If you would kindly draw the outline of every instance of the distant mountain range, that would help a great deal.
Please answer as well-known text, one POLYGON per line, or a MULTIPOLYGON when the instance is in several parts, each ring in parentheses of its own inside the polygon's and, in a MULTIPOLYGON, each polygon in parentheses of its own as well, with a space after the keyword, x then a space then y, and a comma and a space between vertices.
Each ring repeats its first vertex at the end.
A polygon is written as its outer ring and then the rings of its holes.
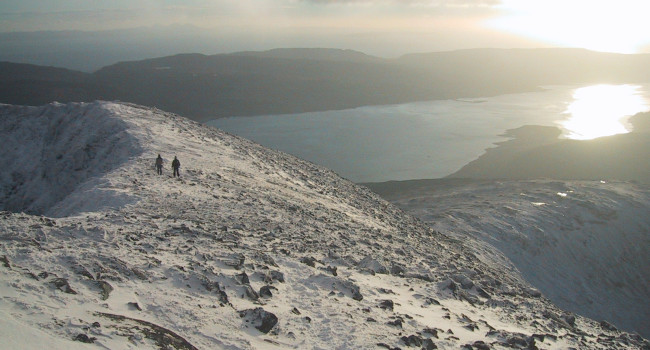
POLYGON ((206 120, 223 117, 294 113, 351 108, 362 106, 465 97, 475 97, 536 90, 540 85, 612 83, 637 83, 650 81, 650 54, 628 55, 595 52, 579 49, 480 49, 409 55, 396 59, 384 59, 349 50, 325 49, 277 49, 263 52, 244 52, 217 55, 185 54, 138 61, 122 62, 102 68, 92 74, 57 68, 5 62, 0 63, 0 103, 38 105, 55 100, 61 102, 103 100, 118 100, 156 107, 187 116, 196 120, 206 120))

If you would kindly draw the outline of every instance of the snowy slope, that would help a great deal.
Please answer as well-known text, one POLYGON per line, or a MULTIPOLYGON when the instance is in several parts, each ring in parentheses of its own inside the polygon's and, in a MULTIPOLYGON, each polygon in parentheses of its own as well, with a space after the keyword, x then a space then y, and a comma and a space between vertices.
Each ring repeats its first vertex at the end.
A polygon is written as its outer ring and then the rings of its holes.
POLYGON ((53 348, 163 349, 314 349, 459 348, 466 345, 476 348, 648 348, 650 344, 638 336, 615 330, 609 323, 599 323, 558 309, 525 281, 503 255, 495 251, 477 249, 477 241, 456 239, 454 231, 434 230, 371 193, 322 168, 168 113, 129 104, 98 102, 86 104, 53 104, 41 107, 0 106, 0 137, 17 145, 2 158, 2 209, 0 221, 0 344, 5 348, 41 349, 47 343, 53 348), (152 163, 159 152, 166 159, 164 176, 156 175, 152 163), (170 177, 170 161, 176 155, 182 163, 180 179, 170 177))
POLYGON ((409 213, 431 224, 434 229, 452 234, 460 239, 466 236, 477 237, 502 252, 512 261, 527 280, 558 305, 568 310, 600 320, 605 319, 622 328, 650 336, 650 252, 650 189, 645 185, 620 182, 587 181, 497 181, 438 180, 424 181, 398 192, 387 193, 386 197, 409 213))

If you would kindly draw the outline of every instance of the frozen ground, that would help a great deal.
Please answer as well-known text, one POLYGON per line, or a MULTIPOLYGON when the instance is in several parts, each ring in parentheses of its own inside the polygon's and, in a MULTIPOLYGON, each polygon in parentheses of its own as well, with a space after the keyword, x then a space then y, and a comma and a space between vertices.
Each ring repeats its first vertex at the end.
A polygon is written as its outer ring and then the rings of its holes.
POLYGON ((105 102, 85 104, 53 104, 41 107, 0 106, 0 138, 13 141, 1 155, 0 252, 0 343, 2 348, 207 349, 391 349, 399 348, 450 349, 562 348, 621 349, 650 348, 650 344, 637 335, 619 331, 608 322, 599 322, 559 309, 521 277, 517 269, 501 253, 469 237, 451 224, 434 230, 366 189, 342 179, 328 170, 168 113, 133 105, 105 102), (166 159, 164 176, 156 175, 152 165, 159 152, 166 159), (181 178, 171 178, 170 160, 176 155, 181 161, 181 178))
POLYGON ((650 258, 650 189, 645 185, 621 182, 589 181, 504 181, 447 179, 400 182, 370 185, 392 202, 411 214, 430 224, 435 230, 447 233, 457 238, 475 237, 504 253, 528 281, 560 307, 599 320, 605 319, 625 329, 650 337, 650 258))

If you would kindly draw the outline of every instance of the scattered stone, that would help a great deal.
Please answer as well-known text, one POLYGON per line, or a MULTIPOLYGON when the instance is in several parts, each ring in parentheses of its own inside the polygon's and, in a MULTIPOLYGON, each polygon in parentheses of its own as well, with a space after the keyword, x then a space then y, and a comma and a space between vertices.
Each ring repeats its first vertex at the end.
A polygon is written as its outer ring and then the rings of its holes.
POLYGON ((430 339, 425 339, 423 340, 422 349, 425 350, 431 350, 438 349, 437 345, 430 339))
POLYGON ((562 318, 571 326, 574 327, 575 325, 576 319, 574 315, 566 315, 562 318))
POLYGON ((100 316, 125 324, 134 324, 133 329, 137 330, 143 333, 146 338, 153 340, 160 349, 168 349, 173 348, 177 350, 199 350, 182 337, 170 330, 147 321, 141 320, 119 315, 98 312, 94 314, 100 316))
POLYGON ((11 266, 8 259, 6 255, 2 255, 4 256, 0 257, 0 262, 2 262, 4 267, 10 269, 11 269, 11 266))
POLYGON ((278 322, 278 318, 272 313, 265 311, 263 308, 259 307, 257 308, 244 310, 239 312, 240 317, 245 319, 246 322, 250 322, 256 329, 263 333, 269 333, 278 322))
POLYGON ((608 322, 604 320, 603 319, 600 323, 600 327, 605 330, 609 331, 613 331, 614 332, 619 330, 615 327, 615 326, 608 322))
POLYGON ((383 288, 378 288, 377 291, 382 294, 395 294, 392 290, 383 288))
POLYGON ((426 328, 421 332, 424 333, 429 334, 437 339, 438 339, 438 329, 426 328))
POLYGON ((441 287, 445 289, 448 289, 453 292, 457 291, 459 288, 457 284, 451 279, 449 279, 443 282, 441 287))
MULTIPOLYGON (((265 253, 257 253, 256 256, 259 259, 265 263, 265 264, 270 265, 274 267, 278 267, 277 263, 276 263, 272 257, 265 253)), ((243 262, 242 260, 242 264, 243 266, 243 262)))
POLYGON ((357 269, 368 271, 374 274, 387 274, 389 273, 388 269, 384 266, 378 261, 370 256, 366 256, 365 258, 360 261, 357 265, 357 269))
POLYGON ((85 343, 94 343, 97 338, 93 337, 89 337, 85 334, 79 334, 73 339, 76 341, 82 342, 85 343))
POLYGON ((470 278, 463 274, 460 274, 452 276, 452 278, 455 282, 460 283, 461 289, 472 289, 470 288, 474 287, 474 283, 470 278))
POLYGON ((379 306, 381 309, 393 311, 394 309, 394 302, 391 300, 387 299, 385 300, 381 300, 379 304, 379 306))
POLYGON ((221 287, 218 282, 211 282, 206 279, 203 283, 204 287, 209 291, 216 291, 216 292, 219 296, 219 300, 222 305, 230 305, 230 303, 227 295, 223 289, 221 287))
POLYGON ((108 282, 101 280, 100 281, 96 281, 96 282, 100 289, 101 297, 102 300, 106 300, 108 299, 110 294, 114 289, 108 282))
POLYGON ((248 275, 245 273, 247 272, 242 272, 241 274, 235 275, 235 277, 238 283, 241 284, 250 284, 250 281, 248 275))
POLYGON ((393 264, 391 267, 390 272, 393 275, 397 276, 402 277, 405 275, 406 271, 405 267, 401 265, 394 263, 393 264))
POLYGON ((240 253, 241 254, 236 254, 229 259, 228 259, 224 261, 225 265, 232 267, 238 270, 243 266, 245 261, 245 257, 244 255, 240 253))
POLYGON ((416 347, 421 347, 423 343, 423 339, 419 336, 415 335, 410 335, 409 337, 405 336, 401 337, 401 341, 407 346, 411 347, 418 346, 416 347))
POLYGON ((307 265, 311 267, 315 267, 316 260, 314 257, 308 256, 310 257, 304 257, 300 259, 300 262, 307 265))
POLYGON ((67 279, 63 278, 57 278, 49 282, 52 284, 57 288, 62 291, 69 294, 77 294, 77 292, 71 288, 67 279))
POLYGON ((278 289, 272 286, 265 285, 260 288, 259 295, 261 297, 267 298, 271 298, 273 295, 271 289, 272 291, 272 289, 277 291, 278 289))
POLYGON ((491 295, 482 288, 483 287, 476 286, 476 290, 479 295, 480 296, 484 298, 489 299, 491 298, 491 295))
POLYGON ((281 283, 284 283, 285 281, 284 275, 282 272, 278 271, 269 271, 266 277, 265 278, 265 282, 270 283, 274 282, 272 281, 277 281, 281 283))
POLYGON ((328 266, 324 269, 329 272, 334 276, 338 276, 337 269, 337 267, 332 266, 328 266))
POLYGON ((246 297, 251 300, 256 301, 258 300, 260 296, 259 295, 249 284, 247 284, 243 286, 246 297))
POLYGON ((480 350, 490 350, 490 346, 483 341, 475 341, 472 345, 473 348, 480 350))
POLYGON ((128 302, 127 305, 128 306, 133 309, 135 309, 139 311, 142 311, 142 309, 137 302, 128 302))
POLYGON ((527 347, 528 346, 528 342, 526 340, 523 336, 515 335, 510 335, 506 340, 507 344, 515 346, 527 347))
POLYGON ((294 314, 299 315, 302 313, 295 307, 292 307, 294 308, 290 311, 294 314))
POLYGON ((391 321, 387 322, 388 325, 395 326, 401 328, 403 323, 402 319, 398 318, 398 319, 391 321))

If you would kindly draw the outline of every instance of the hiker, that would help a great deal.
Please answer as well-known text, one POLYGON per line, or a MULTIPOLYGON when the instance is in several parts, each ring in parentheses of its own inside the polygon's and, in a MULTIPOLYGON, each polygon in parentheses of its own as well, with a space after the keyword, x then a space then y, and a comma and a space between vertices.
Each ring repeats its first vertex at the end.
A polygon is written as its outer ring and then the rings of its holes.
POLYGON ((171 165, 173 169, 173 176, 176 177, 176 176, 180 177, 179 169, 180 167, 180 162, 177 158, 176 156, 175 156, 173 161, 172 161, 171 165))
POLYGON ((159 154, 155 162, 155 166, 157 170, 158 175, 162 175, 163 161, 163 160, 160 154, 159 154))

